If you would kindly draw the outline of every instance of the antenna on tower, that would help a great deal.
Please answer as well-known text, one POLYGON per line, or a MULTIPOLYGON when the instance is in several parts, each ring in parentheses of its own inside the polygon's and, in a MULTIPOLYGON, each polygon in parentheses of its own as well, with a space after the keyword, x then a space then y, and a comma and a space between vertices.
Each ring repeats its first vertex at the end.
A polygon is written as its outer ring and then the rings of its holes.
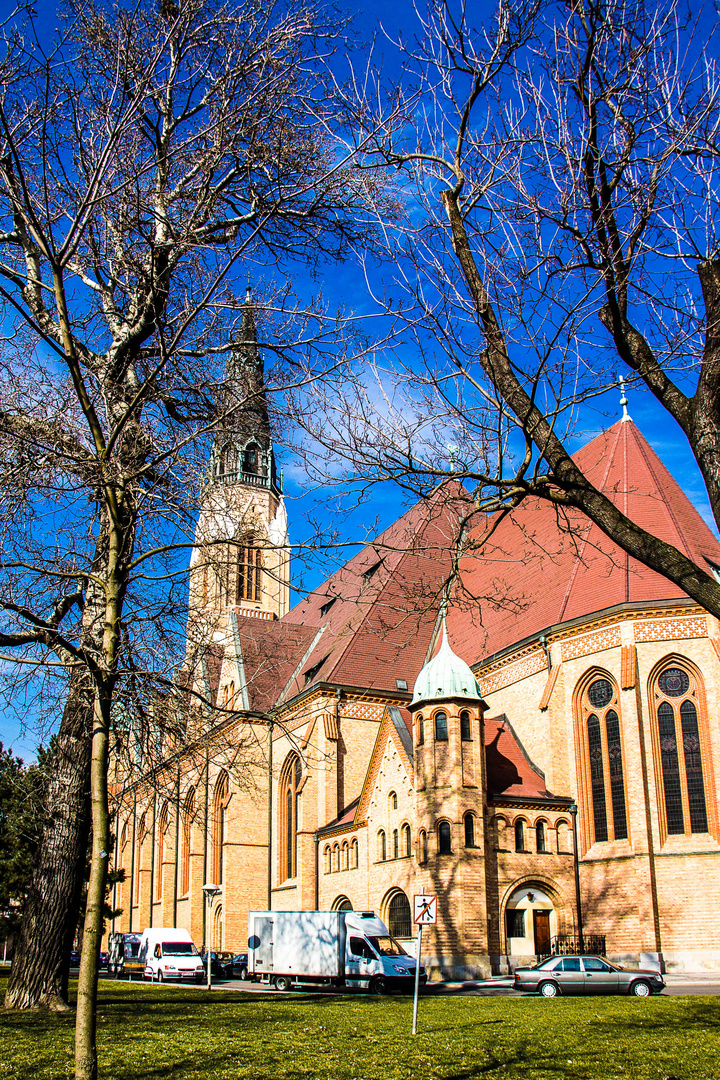
POLYGON ((623 375, 619 375, 618 380, 621 393, 620 406, 621 404, 623 410, 622 421, 632 420, 627 411, 628 400, 626 396, 625 387, 625 381, 623 375))

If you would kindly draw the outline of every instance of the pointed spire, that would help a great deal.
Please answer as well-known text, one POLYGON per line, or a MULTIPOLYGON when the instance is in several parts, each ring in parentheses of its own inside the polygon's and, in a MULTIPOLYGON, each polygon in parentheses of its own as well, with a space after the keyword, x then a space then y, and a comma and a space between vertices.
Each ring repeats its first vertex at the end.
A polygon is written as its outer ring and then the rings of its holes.
POLYGON ((621 391, 621 395, 620 404, 623 410, 622 421, 632 421, 627 411, 628 400, 625 391, 625 381, 623 376, 619 374, 618 382, 619 380, 619 387, 621 391))

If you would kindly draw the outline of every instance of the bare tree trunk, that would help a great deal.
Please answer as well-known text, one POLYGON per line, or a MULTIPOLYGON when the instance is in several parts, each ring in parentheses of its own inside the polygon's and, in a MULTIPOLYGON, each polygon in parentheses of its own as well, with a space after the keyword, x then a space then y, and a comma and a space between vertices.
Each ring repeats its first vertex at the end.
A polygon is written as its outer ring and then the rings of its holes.
POLYGON ((22 1009, 45 1007, 58 1011, 67 1009, 69 955, 76 926, 82 888, 89 824, 89 793, 91 736, 94 690, 88 674, 78 669, 71 676, 69 692, 50 765, 51 774, 45 801, 45 818, 31 883, 24 907, 19 939, 12 965, 5 998, 5 1008, 22 1009))
POLYGON ((98 962, 103 929, 103 910, 109 857, 110 819, 108 804, 107 773, 109 746, 109 722, 110 696, 99 689, 96 697, 93 724, 92 755, 91 765, 92 851, 78 988, 75 1036, 75 1080, 97 1080, 96 1018, 97 1009, 98 962))

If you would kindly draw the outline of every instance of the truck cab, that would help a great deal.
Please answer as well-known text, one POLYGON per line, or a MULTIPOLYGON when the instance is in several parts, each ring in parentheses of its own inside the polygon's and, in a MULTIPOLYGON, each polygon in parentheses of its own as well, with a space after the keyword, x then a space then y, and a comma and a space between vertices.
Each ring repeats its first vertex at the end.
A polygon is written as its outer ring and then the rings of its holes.
MULTIPOLYGON (((415 958, 409 955, 401 944, 390 935, 384 923, 372 913, 346 913, 345 924, 345 946, 346 950, 345 967, 345 978, 346 984, 381 992, 395 989, 409 991, 414 983, 416 963, 415 958)), ((426 973, 421 965, 420 981, 423 986, 427 980, 426 973)))

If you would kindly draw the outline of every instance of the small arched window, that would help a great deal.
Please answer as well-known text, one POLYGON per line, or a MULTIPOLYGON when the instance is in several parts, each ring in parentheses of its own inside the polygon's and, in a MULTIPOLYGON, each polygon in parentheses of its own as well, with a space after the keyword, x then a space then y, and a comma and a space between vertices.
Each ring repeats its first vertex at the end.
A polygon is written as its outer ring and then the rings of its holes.
POLYGON ((412 937, 412 919, 409 901, 406 895, 398 890, 391 898, 387 909, 388 919, 388 926, 391 936, 398 938, 412 937))
POLYGON ((351 868, 358 868, 359 862, 359 854, 358 841, 355 837, 352 842, 351 847, 351 868))
POLYGON ((570 824, 566 821, 562 820, 557 823, 557 847, 558 853, 572 853, 571 835, 570 824))
POLYGON ((342 850, 341 854, 342 858, 342 870, 349 870, 349 845, 347 841, 343 841, 342 850))
POLYGON ((378 860, 383 862, 387 860, 387 852, 386 835, 384 830, 379 830, 377 838, 378 846, 378 860))
POLYGON ((331 854, 331 849, 330 845, 326 845, 323 852, 324 858, 324 873, 328 874, 332 871, 331 854))
POLYGON ((438 827, 438 850, 440 855, 452 854, 451 831, 451 826, 449 822, 443 820, 438 827))
POLYGON ((393 829, 393 858, 395 859, 399 858, 399 833, 397 829, 393 829))
POLYGON ((421 864, 427 863, 428 859, 428 835, 425 830, 421 830, 419 836, 420 860, 421 864))
POLYGON ((435 737, 436 741, 448 741, 448 733, 447 714, 444 712, 438 712, 435 717, 435 737))
POLYGON ((419 715, 417 719, 417 744, 420 746, 424 745, 424 719, 422 715, 419 715))
POLYGON ((524 821, 521 819, 515 822, 515 848, 516 852, 525 852, 526 849, 525 844, 525 826, 524 821))
POLYGON ((546 828, 544 822, 541 820, 536 823, 536 849, 538 853, 543 853, 547 852, 546 828))
POLYGON ((388 798, 388 805, 390 810, 397 810, 398 804, 398 800, 397 795, 395 791, 390 791, 388 798))
POLYGON ((341 868, 340 859, 340 847, 338 843, 335 843, 333 847, 332 859, 334 872, 339 872, 341 868))
POLYGON ((404 824, 402 828, 402 846, 403 856, 408 858, 412 856, 412 839, 410 826, 408 824, 404 824))
POLYGON ((467 812, 464 817, 465 846, 469 848, 475 847, 475 818, 472 812, 467 812))
POLYGON ((331 910, 336 911, 352 911, 353 909, 351 901, 345 896, 340 896, 333 902, 331 910))
POLYGON ((301 765, 299 757, 295 754, 290 754, 281 772, 279 806, 281 819, 280 838, 280 881, 296 877, 298 864, 298 835, 300 811, 301 765))
POLYGON ((472 737, 471 716, 469 711, 464 710, 460 713, 461 735, 461 741, 471 741, 472 737))

